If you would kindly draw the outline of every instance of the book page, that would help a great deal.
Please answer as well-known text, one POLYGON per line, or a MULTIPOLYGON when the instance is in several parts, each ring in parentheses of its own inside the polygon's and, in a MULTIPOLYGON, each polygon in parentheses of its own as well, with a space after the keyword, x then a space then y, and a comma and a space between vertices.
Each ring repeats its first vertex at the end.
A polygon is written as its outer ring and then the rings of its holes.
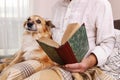
POLYGON ((65 42, 69 40, 72 36, 81 26, 77 23, 72 23, 68 25, 66 30, 63 36, 61 43, 62 45, 66 43, 65 42))
POLYGON ((56 42, 53 40, 49 38, 48 38, 43 37, 38 40, 39 41, 48 45, 53 47, 58 48, 60 45, 56 42))

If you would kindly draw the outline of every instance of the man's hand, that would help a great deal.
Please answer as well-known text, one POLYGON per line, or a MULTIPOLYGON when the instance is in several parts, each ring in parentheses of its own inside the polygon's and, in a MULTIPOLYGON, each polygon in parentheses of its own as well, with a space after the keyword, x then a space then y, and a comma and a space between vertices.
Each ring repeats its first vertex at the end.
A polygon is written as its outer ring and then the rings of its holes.
POLYGON ((81 73, 86 71, 88 69, 96 65, 97 63, 97 59, 95 55, 94 54, 90 54, 88 57, 83 59, 80 63, 66 64, 64 67, 65 69, 71 72, 81 72, 81 73))

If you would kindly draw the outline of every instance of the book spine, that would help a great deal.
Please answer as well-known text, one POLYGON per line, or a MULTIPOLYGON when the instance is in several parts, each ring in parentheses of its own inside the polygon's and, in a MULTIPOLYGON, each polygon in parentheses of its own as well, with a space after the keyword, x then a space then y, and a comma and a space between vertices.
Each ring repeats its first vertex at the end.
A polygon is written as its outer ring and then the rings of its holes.
POLYGON ((56 48, 56 50, 59 56, 61 57, 65 64, 76 63, 77 61, 77 60, 68 42, 66 42, 66 43, 58 48, 56 48))

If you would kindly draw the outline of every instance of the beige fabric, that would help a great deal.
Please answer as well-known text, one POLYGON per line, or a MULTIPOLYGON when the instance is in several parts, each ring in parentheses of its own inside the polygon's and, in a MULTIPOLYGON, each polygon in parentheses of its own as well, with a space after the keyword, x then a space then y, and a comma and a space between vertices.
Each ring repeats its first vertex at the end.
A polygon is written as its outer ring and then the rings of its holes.
POLYGON ((37 68, 38 69, 39 68, 41 64, 37 61, 33 60, 28 60, 30 61, 26 61, 15 65, 16 66, 11 67, 11 69, 9 71, 9 75, 7 79, 8 80, 24 80, 22 79, 29 80, 116 80, 113 77, 106 74, 100 69, 96 67, 91 69, 90 69, 84 73, 80 74, 82 73, 73 73, 71 74, 70 72, 63 69, 59 67, 54 67, 47 69, 42 70, 38 72, 37 68))
POLYGON ((53 67, 51 68, 42 70, 36 73, 25 79, 23 80, 73 80, 72 77, 71 73, 67 71, 64 70, 64 69, 57 67, 53 67))
POLYGON ((108 75, 101 70, 100 68, 95 67, 91 69, 90 69, 84 73, 72 73, 72 75, 74 79, 72 80, 117 80, 115 78, 109 75, 108 75))
POLYGON ((29 77, 23 80, 62 80, 59 74, 57 73, 55 73, 57 72, 51 69, 45 69, 47 70, 42 70, 29 77))
POLYGON ((84 73, 79 74, 81 73, 72 73, 75 80, 116 80, 114 78, 109 75, 105 74, 103 71, 98 68, 95 67, 95 68, 90 69, 84 73))
POLYGON ((27 60, 29 61, 25 61, 17 64, 13 66, 9 69, 9 74, 7 78, 7 80, 22 80, 27 77, 38 71, 38 68, 42 66, 41 65, 38 61, 32 60, 27 60))
POLYGON ((62 71, 61 73, 61 68, 55 67, 51 68, 53 69, 47 69, 40 71, 25 79, 26 80, 116 80, 114 78, 106 74, 101 70, 100 69, 95 67, 95 68, 90 69, 84 73, 80 74, 82 73, 72 73, 72 77, 74 78, 69 78, 69 79, 67 78, 71 75, 67 76, 65 76, 69 74, 69 72, 63 75, 62 71))

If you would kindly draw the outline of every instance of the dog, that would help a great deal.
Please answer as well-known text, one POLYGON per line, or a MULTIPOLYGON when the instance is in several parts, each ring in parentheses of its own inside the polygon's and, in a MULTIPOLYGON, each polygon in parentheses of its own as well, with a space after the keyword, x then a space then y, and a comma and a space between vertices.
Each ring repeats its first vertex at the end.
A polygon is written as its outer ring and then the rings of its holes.
POLYGON ((46 68, 51 67, 56 65, 56 63, 51 60, 46 54, 40 46, 36 40, 38 40, 43 37, 52 38, 51 28, 52 28, 56 27, 50 22, 52 21, 47 21, 41 17, 37 15, 33 15, 29 17, 24 23, 24 28, 25 30, 23 34, 23 38, 21 47, 15 54, 16 56, 15 57, 10 63, 3 71, 0 76, 0 80, 6 80, 8 73, 9 68, 15 64, 23 61, 30 60, 36 60, 40 62, 42 64, 39 70, 46 68))

